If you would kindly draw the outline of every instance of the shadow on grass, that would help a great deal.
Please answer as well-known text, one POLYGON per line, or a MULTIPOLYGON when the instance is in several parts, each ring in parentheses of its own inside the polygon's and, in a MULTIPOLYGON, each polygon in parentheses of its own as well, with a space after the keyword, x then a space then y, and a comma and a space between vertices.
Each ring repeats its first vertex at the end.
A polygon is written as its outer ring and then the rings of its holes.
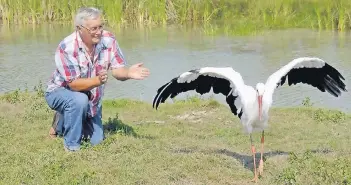
MULTIPOLYGON (((227 156, 232 157, 237 160, 241 162, 245 168, 252 171, 252 173, 254 168, 253 161, 253 156, 251 155, 245 155, 230 151, 226 149, 220 149, 222 150, 217 150, 216 153, 223 154, 227 156)), ((279 151, 273 151, 271 152, 267 152, 263 153, 263 161, 266 161, 268 157, 269 158, 277 156, 288 156, 289 154, 289 152, 279 151)), ((258 168, 260 160, 261 155, 260 153, 256 153, 255 157, 256 161, 256 168, 258 168)))
POLYGON ((118 133, 121 134, 129 136, 132 136, 136 138, 154 139, 153 137, 149 136, 141 136, 137 134, 134 130, 132 126, 130 126, 119 119, 118 114, 116 114, 114 118, 109 117, 107 121, 103 124, 104 133, 107 135, 113 135, 118 133))
MULTIPOLYGON (((253 162, 253 156, 251 155, 245 155, 230 151, 226 149, 220 149, 222 150, 217 150, 216 153, 223 154, 234 158, 239 161, 241 161, 245 168, 253 172, 254 167, 253 162)), ((266 161, 268 157, 269 158, 277 156, 287 156, 291 153, 290 152, 278 151, 273 151, 271 152, 267 152, 263 153, 263 161, 266 161)), ((318 149, 316 150, 311 150, 311 153, 322 153, 327 154, 325 153, 330 153, 331 151, 327 149, 323 149, 323 150, 318 149)), ((256 162, 256 168, 258 168, 260 160, 261 155, 258 151, 255 156, 256 162)))
MULTIPOLYGON (((218 149, 220 150, 210 151, 201 151, 199 152, 208 153, 216 153, 225 155, 233 158, 241 162, 245 168, 253 172, 254 167, 253 162, 253 156, 251 155, 246 155, 235 152, 230 151, 226 149, 218 149)), ((277 156, 287 156, 291 153, 290 152, 278 151, 271 151, 273 152, 269 152, 263 153, 263 160, 266 161, 268 157, 269 158, 277 156)), ((197 150, 183 148, 185 149, 179 149, 173 152, 180 153, 193 153, 197 150)), ((315 150, 311 150, 311 153, 325 153, 323 154, 333 152, 327 149, 317 149, 315 150)), ((258 168, 260 160, 260 155, 262 155, 258 152, 255 156, 256 162, 256 168, 258 168)))
POLYGON ((109 116, 108 121, 105 122, 103 126, 105 128, 103 128, 105 133, 111 135, 118 133, 121 133, 125 135, 130 135, 136 137, 137 137, 137 135, 132 127, 124 123, 118 118, 118 114, 116 114, 116 116, 112 118, 110 117, 109 116))

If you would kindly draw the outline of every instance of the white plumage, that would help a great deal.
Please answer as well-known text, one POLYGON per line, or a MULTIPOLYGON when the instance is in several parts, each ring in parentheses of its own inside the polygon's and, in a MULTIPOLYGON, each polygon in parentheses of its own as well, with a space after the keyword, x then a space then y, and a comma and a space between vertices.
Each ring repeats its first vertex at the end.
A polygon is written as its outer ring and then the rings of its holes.
MULTIPOLYGON (((240 74, 230 67, 207 67, 191 70, 180 75, 159 88, 153 102, 153 106, 157 109, 160 103, 164 103, 168 97, 173 98, 182 92, 193 90, 201 94, 207 93, 212 89, 215 94, 221 93, 226 97, 226 101, 231 109, 232 113, 240 118, 242 124, 245 132, 249 134, 252 147, 253 156, 256 150, 252 144, 251 133, 257 131, 262 131, 261 144, 262 142, 261 158, 259 172, 262 173, 263 169, 263 162, 262 158, 264 138, 264 131, 268 124, 269 114, 269 110, 272 104, 272 97, 276 88, 282 85, 288 80, 288 85, 293 85, 299 83, 307 84, 317 88, 323 92, 328 92, 333 96, 338 97, 342 91, 347 91, 343 82, 344 78, 337 70, 321 59, 313 57, 302 57, 293 60, 269 76, 265 84, 261 83, 257 83, 256 87, 254 88, 245 84, 240 74)), ((254 180, 257 181, 255 157, 254 159, 255 176, 254 180)))

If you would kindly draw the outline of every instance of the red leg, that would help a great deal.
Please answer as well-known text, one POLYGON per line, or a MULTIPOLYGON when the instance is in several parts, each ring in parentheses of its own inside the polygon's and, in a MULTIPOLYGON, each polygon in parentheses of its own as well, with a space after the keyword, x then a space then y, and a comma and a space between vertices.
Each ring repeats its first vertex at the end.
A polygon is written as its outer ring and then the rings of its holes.
POLYGON ((255 152, 256 154, 255 148, 253 144, 252 137, 251 133, 250 135, 251 147, 252 154, 253 156, 253 160, 254 168, 253 166, 254 174, 254 179, 253 177, 252 181, 257 182, 258 179, 256 167, 255 156, 255 152))
POLYGON ((264 164, 263 160, 264 146, 264 131, 262 131, 261 142, 261 157, 260 161, 259 168, 258 172, 261 177, 263 174, 263 162, 264 164))

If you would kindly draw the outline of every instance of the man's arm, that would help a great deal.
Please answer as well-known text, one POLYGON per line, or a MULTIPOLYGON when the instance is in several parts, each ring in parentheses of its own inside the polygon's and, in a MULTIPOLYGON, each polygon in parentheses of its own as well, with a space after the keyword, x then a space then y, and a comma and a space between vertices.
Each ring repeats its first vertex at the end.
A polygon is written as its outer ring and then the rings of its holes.
POLYGON ((68 85, 72 90, 77 91, 88 91, 92 89, 101 85, 101 83, 98 76, 97 77, 91 78, 80 78, 76 79, 69 83, 68 84, 68 85))
POLYGON ((120 68, 116 68, 112 70, 112 76, 118 80, 123 81, 130 79, 129 74, 129 69, 125 67, 118 67, 120 68))
POLYGON ((120 47, 119 46, 117 40, 114 39, 112 42, 112 47, 110 55, 111 55, 111 59, 110 64, 111 62, 112 76, 116 79, 122 81, 124 81, 130 79, 129 74, 129 70, 126 66, 126 61, 120 47))
POLYGON ((145 78, 149 75, 149 70, 143 67, 143 63, 138 63, 133 65, 128 68, 125 66, 126 62, 122 52, 118 45, 117 41, 114 39, 112 43, 111 55, 111 59, 110 64, 111 64, 112 72, 113 77, 117 79, 117 80, 124 81, 130 79, 141 80, 145 78))

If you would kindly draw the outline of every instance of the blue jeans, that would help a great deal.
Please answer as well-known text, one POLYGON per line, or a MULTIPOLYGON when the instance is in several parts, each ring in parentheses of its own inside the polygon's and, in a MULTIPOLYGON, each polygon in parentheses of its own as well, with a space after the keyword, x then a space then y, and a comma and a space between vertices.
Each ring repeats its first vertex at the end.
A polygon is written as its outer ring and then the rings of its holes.
POLYGON ((88 96, 85 94, 80 92, 72 91, 63 87, 55 89, 54 91, 45 94, 46 100, 50 108, 58 112, 60 116, 59 117, 59 121, 57 125, 56 132, 64 137, 64 146, 68 149, 74 151, 80 149, 81 142, 83 134, 89 137, 91 145, 96 145, 100 143, 104 138, 103 127, 101 117, 102 113, 100 108, 97 113, 94 117, 87 117, 88 103, 88 96))

